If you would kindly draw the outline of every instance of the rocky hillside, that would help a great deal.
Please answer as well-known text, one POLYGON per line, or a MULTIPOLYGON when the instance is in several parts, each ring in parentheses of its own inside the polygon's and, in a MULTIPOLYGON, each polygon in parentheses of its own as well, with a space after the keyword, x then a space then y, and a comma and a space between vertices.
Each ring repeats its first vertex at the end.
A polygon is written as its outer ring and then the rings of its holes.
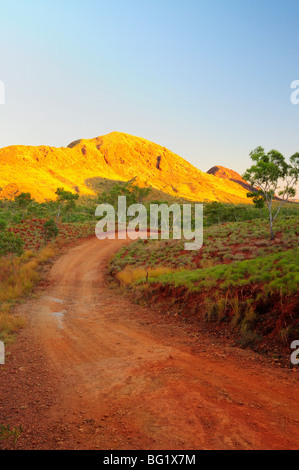
MULTIPOLYGON (((183 159, 166 148, 142 138, 136 137, 124 133, 114 132, 107 135, 88 140, 81 139, 71 143, 67 147, 57 148, 42 146, 37 147, 29 146, 12 146, 0 149, 0 197, 11 197, 19 191, 30 192, 36 200, 41 201, 54 198, 56 187, 63 187, 67 190, 76 191, 82 194, 94 194, 90 181, 94 178, 106 178, 112 180, 127 181, 136 177, 136 183, 141 186, 148 185, 171 195, 199 201, 248 202, 245 185, 240 184, 241 177, 235 171, 232 178, 223 178, 216 174, 202 172, 183 159)), ((232 170, 222 169, 228 172, 232 170)))
POLYGON ((254 188, 241 177, 238 173, 234 171, 221 166, 215 166, 208 170, 207 174, 213 175, 219 178, 220 178, 234 182, 242 186, 247 191, 254 191, 254 188))

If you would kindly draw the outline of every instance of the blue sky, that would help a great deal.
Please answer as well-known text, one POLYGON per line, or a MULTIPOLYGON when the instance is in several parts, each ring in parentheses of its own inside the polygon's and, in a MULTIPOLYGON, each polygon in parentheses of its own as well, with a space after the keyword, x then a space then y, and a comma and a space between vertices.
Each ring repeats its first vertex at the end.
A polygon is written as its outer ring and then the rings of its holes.
POLYGON ((116 130, 143 137, 167 147, 204 171, 217 163, 242 173, 250 165, 249 152, 260 144, 267 149, 276 148, 288 157, 299 149, 299 105, 291 105, 291 81, 299 80, 299 24, 298 1, 294 0, 150 0, 84 0, 25 0, 0 1, 0 80, 5 83, 5 104, 0 106, 0 147, 14 144, 64 146, 77 138, 90 138, 116 130))

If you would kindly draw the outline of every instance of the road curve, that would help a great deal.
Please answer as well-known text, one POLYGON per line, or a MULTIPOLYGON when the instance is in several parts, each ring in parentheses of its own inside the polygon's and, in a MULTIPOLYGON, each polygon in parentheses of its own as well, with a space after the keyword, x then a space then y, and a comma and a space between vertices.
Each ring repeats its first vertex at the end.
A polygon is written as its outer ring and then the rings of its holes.
POLYGON ((108 287, 105 280, 105 273, 109 259, 126 241, 101 241, 93 239, 70 249, 54 263, 43 286, 38 290, 37 297, 19 308, 30 317, 30 335, 39 345, 47 368, 53 376, 56 400, 39 419, 56 424, 66 431, 64 438, 59 439, 56 446, 69 448, 140 449, 297 449, 299 444, 299 412, 297 390, 298 374, 274 368, 251 352, 225 347, 208 338, 194 337, 182 328, 163 322, 163 311, 160 316, 149 308, 135 305, 122 294, 108 287))

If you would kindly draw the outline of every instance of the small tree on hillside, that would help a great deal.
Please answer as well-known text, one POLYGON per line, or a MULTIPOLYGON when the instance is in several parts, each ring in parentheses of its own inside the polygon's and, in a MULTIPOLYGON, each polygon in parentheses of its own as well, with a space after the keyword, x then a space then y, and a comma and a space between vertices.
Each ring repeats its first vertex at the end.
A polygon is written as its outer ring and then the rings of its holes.
POLYGON ((262 191, 260 190, 259 190, 255 192, 251 192, 247 193, 247 197, 250 198, 252 198, 254 206, 259 210, 260 216, 261 218, 262 214, 262 210, 265 206, 265 197, 262 191))
POLYGON ((44 238, 46 242, 53 238, 53 239, 57 237, 59 233, 59 229, 54 220, 53 219, 49 219, 51 220, 46 221, 43 226, 43 232, 44 238))
POLYGON ((151 192, 151 188, 149 187, 145 187, 141 188, 135 185, 131 187, 132 192, 136 195, 137 202, 140 204, 142 204, 146 198, 150 193, 151 192))
POLYGON ((205 208, 205 214, 207 215, 208 219, 219 224, 221 224, 223 220, 224 212, 224 206, 222 203, 215 201, 208 203, 205 208))
POLYGON ((70 214, 74 212, 76 208, 76 203, 74 199, 70 199, 66 204, 64 208, 64 213, 68 214, 67 215, 67 219, 69 222, 70 218, 70 214))
POLYGON ((29 205, 34 201, 31 197, 31 195, 28 191, 28 193, 22 193, 14 197, 14 200, 18 207, 22 210, 23 214, 24 214, 29 205))
POLYGON ((58 224, 61 212, 63 205, 71 201, 75 201, 79 198, 79 194, 74 194, 68 191, 65 191, 64 188, 57 188, 56 192, 54 193, 57 195, 58 209, 56 219, 56 224, 58 224))
POLYGON ((140 203, 140 205, 149 194, 152 188, 147 187, 141 188, 133 184, 133 180, 126 183, 114 185, 108 193, 104 192, 98 195, 98 201, 102 204, 108 204, 112 205, 117 213, 118 209, 118 196, 126 196, 127 207, 133 204, 140 203))
POLYGON ((244 174, 244 178, 259 190, 260 195, 263 195, 265 203, 269 211, 270 231, 271 241, 275 237, 273 229, 273 225, 279 213, 282 206, 288 201, 290 197, 294 197, 296 193, 295 186, 299 178, 299 152, 295 153, 290 159, 290 163, 286 162, 282 154, 275 150, 272 150, 266 154, 262 147, 258 147, 249 154, 254 163, 244 174), (275 199, 277 191, 280 198, 278 202, 278 207, 273 207, 273 202, 275 199))

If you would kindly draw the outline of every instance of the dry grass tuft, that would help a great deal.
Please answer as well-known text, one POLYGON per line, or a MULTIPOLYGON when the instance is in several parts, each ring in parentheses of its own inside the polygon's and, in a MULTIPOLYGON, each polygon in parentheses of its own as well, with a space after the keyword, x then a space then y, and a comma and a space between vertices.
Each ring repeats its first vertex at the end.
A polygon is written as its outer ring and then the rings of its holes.
POLYGON ((0 339, 6 343, 6 344, 12 342, 14 338, 15 333, 26 325, 26 321, 25 318, 8 313, 4 313, 0 312, 0 339))
POLYGON ((177 271, 183 269, 177 269, 166 267, 160 266, 155 268, 150 268, 136 267, 138 268, 127 267, 122 271, 117 274, 117 277, 121 284, 126 285, 126 286, 131 285, 140 279, 155 278, 162 275, 166 274, 170 274, 177 271))
POLYGON ((10 342, 13 338, 15 333, 21 328, 25 326, 25 319, 14 315, 10 313, 11 303, 32 290, 32 289, 39 279, 38 266, 55 255, 55 250, 52 246, 48 246, 37 253, 26 251, 21 257, 16 258, 12 261, 6 258, 0 258, 0 339, 5 342, 10 342))

